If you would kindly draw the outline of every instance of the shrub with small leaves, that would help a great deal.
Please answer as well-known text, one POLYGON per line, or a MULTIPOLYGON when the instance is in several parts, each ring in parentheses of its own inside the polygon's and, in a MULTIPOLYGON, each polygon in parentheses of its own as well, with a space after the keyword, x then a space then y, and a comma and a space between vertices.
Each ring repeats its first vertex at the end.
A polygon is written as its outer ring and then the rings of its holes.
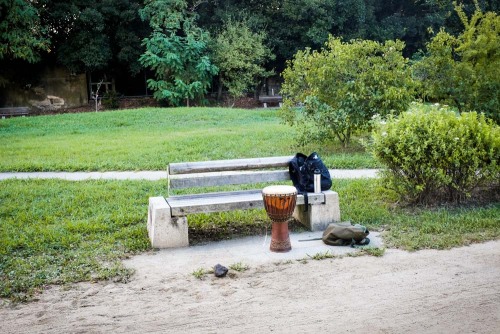
POLYGON ((387 40, 383 43, 367 40, 352 40, 346 43, 340 38, 330 37, 324 48, 319 51, 303 50, 298 52, 283 73, 284 82, 281 91, 284 101, 280 114, 284 121, 298 130, 300 142, 306 143, 312 140, 323 141, 337 139, 345 145, 349 144, 351 138, 355 133, 369 129, 371 117, 375 114, 398 114, 407 109, 414 96, 414 82, 411 78, 407 59, 403 57, 404 42, 387 40))
POLYGON ((500 16, 494 12, 483 13, 477 1, 474 2, 476 9, 469 20, 462 5, 454 3, 456 12, 464 26, 464 30, 457 36, 453 36, 443 28, 433 37, 427 45, 427 52, 424 58, 414 64, 413 69, 414 76, 420 84, 420 94, 431 99, 451 103, 461 111, 473 110, 478 112, 482 112, 500 125, 500 68, 500 16))
POLYGON ((106 110, 117 109, 119 108, 119 94, 115 91, 110 91, 105 93, 102 100, 102 104, 103 104, 106 110))
POLYGON ((444 202, 460 202, 470 197, 473 190, 480 186, 491 185, 500 178, 500 170, 498 164, 500 152, 500 128, 485 118, 483 114, 472 112, 459 114, 436 105, 430 110, 424 110, 423 106, 417 104, 407 112, 397 117, 389 117, 387 121, 376 121, 371 148, 375 158, 387 166, 383 176, 387 187, 396 190, 402 199, 408 202, 427 204, 436 204, 444 202))

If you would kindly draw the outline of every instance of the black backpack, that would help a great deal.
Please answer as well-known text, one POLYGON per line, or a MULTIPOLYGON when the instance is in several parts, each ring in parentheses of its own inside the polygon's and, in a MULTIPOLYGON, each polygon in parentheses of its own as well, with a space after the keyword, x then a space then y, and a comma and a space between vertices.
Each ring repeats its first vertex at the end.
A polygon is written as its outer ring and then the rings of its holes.
POLYGON ((314 152, 308 156, 298 152, 291 160, 289 163, 289 167, 290 177, 294 185, 299 193, 314 192, 314 174, 317 169, 321 175, 321 191, 329 190, 332 185, 331 177, 329 171, 324 164, 319 155, 315 152, 314 152))

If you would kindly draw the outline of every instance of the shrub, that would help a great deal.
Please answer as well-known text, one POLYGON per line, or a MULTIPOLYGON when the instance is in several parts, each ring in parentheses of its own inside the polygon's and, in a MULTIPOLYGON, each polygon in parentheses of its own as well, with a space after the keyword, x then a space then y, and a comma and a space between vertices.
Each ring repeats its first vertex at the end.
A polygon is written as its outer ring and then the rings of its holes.
POLYGON ((106 110, 114 109, 118 109, 119 107, 119 96, 117 92, 115 91, 110 91, 105 93, 102 99, 102 103, 104 106, 106 110))
POLYGON ((320 51, 303 50, 298 52, 283 73, 284 81, 282 92, 284 96, 284 105, 281 115, 287 123, 302 131, 303 138, 312 139, 338 139, 345 144, 349 143, 351 137, 356 131, 365 130, 369 127, 371 118, 375 114, 385 115, 405 111, 413 97, 414 84, 411 78, 407 61, 402 54, 404 43, 400 41, 387 41, 383 44, 367 40, 353 40, 345 43, 339 38, 330 37, 324 48, 320 51), (305 106, 297 111, 295 105, 305 106))
POLYGON ((388 188, 395 189, 402 199, 406 201, 426 204, 452 201, 459 202, 471 196, 471 191, 480 186, 490 184, 500 178, 500 173, 498 164, 500 147, 500 128, 489 120, 482 114, 471 112, 458 115, 450 110, 436 106, 427 111, 418 105, 397 117, 389 117, 387 122, 378 122, 374 130, 371 148, 375 158, 388 167, 383 176, 388 188))
POLYGON ((453 104, 460 110, 472 110, 484 113, 500 125, 500 93, 499 95, 500 85, 500 16, 493 12, 482 13, 476 0, 476 10, 469 20, 462 7, 455 4, 455 9, 464 26, 463 32, 456 37, 441 29, 427 45, 427 52, 425 57, 413 65, 413 71, 417 81, 421 83, 421 94, 431 99, 453 104))

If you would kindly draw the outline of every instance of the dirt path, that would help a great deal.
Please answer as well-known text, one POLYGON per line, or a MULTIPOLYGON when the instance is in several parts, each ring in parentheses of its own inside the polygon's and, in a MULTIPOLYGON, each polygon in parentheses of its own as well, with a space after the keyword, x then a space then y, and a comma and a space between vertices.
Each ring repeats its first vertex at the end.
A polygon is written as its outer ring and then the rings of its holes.
POLYGON ((295 261, 278 264, 270 263, 254 267, 233 277, 218 279, 210 276, 201 281, 193 277, 190 272, 158 274, 157 270, 150 273, 143 266, 128 284, 115 283, 79 284, 69 289, 55 287, 44 292, 37 301, 28 304, 0 308, 0 327, 2 333, 224 333, 415 333, 500 333, 500 240, 446 251, 429 250, 412 253, 388 249, 383 257, 350 257, 302 263, 295 261))

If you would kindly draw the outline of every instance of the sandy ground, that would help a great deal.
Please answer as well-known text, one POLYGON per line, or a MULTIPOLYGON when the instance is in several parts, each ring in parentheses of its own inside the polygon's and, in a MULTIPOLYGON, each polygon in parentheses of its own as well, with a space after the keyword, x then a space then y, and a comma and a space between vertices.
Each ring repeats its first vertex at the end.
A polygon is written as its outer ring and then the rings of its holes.
POLYGON ((127 265, 136 268, 137 272, 127 284, 107 282, 78 284, 71 287, 53 287, 40 295, 38 300, 27 304, 0 307, 0 332, 7 333, 292 333, 500 333, 500 240, 444 251, 427 250, 411 253, 390 249, 380 258, 365 256, 302 262, 294 261, 269 262, 252 265, 249 270, 223 278, 216 278, 211 275, 202 280, 194 278, 190 268, 177 264, 173 268, 165 262, 162 269, 152 265, 152 259, 161 260, 162 253, 141 255, 127 261, 127 265))

